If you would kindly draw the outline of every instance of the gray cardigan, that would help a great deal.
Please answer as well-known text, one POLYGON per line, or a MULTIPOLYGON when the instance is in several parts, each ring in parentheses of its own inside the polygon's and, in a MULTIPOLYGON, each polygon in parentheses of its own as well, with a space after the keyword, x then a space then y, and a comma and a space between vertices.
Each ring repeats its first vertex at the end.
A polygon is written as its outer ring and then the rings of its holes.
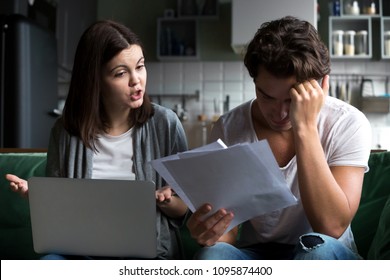
MULTIPOLYGON (((132 137, 133 137, 134 171, 136 175, 136 180, 150 180, 156 183, 156 188, 160 188, 165 185, 165 181, 155 172, 150 163, 151 160, 163 157, 187 150, 187 142, 185 133, 182 125, 175 113, 171 110, 153 103, 155 114, 140 128, 134 129, 132 137)), ((52 129, 51 132, 47 157, 46 175, 50 177, 91 178, 92 174, 93 156, 93 151, 85 147, 79 138, 68 134, 64 128, 60 118, 58 119, 52 129)), ((157 208, 157 254, 159 259, 164 259, 181 258, 180 243, 178 232, 178 227, 182 225, 183 220, 177 220, 169 219, 157 208)))

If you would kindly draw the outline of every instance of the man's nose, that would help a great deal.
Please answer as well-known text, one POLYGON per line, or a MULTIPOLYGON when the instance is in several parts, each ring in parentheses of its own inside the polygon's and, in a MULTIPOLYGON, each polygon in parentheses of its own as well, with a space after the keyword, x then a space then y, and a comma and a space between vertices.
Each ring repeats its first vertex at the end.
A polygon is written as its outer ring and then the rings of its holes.
POLYGON ((281 120, 287 117, 289 112, 290 104, 290 102, 286 102, 282 101, 284 102, 279 102, 278 105, 279 116, 281 120))

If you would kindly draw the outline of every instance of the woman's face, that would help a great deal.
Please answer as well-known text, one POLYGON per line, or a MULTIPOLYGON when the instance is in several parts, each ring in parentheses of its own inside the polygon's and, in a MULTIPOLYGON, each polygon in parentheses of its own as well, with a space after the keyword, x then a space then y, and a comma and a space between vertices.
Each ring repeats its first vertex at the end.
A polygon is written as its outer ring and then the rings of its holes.
POLYGON ((146 85, 147 75, 143 53, 141 47, 137 45, 131 45, 112 58, 102 69, 102 90, 103 102, 107 109, 113 110, 128 109, 132 109, 140 107, 143 103, 143 99, 146 85))

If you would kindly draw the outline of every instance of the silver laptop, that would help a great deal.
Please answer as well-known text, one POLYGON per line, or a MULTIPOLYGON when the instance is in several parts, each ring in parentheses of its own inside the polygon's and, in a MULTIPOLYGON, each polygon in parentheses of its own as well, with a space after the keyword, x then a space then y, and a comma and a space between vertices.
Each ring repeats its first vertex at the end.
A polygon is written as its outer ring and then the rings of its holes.
POLYGON ((38 253, 52 253, 64 255, 92 256, 148 259, 156 257, 156 213, 155 186, 153 182, 140 181, 55 178, 41 177, 33 177, 28 180, 29 188, 29 199, 34 250, 38 253))

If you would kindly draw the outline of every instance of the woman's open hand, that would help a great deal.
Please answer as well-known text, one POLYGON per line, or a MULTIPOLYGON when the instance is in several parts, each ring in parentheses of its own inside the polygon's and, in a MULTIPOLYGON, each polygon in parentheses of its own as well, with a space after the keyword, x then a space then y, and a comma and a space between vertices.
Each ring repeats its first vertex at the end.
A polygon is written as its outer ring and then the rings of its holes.
POLYGON ((28 183, 26 180, 22 179, 15 175, 11 174, 6 174, 5 177, 10 183, 10 187, 12 191, 17 192, 23 197, 27 197, 28 195, 28 183))

